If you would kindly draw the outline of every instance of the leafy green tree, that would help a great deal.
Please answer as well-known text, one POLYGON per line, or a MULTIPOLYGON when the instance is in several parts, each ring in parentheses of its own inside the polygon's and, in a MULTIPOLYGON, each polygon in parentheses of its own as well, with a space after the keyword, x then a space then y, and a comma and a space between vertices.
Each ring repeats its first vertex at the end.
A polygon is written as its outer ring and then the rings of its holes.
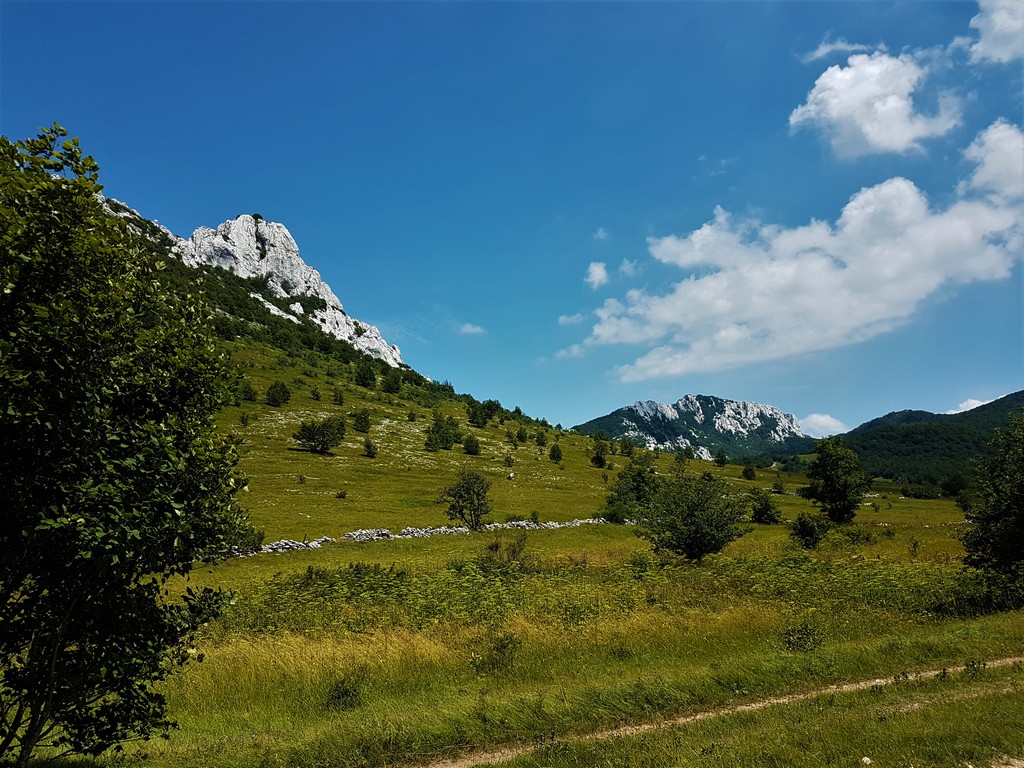
POLYGON ((853 520, 864 496, 871 486, 871 479, 862 466, 856 453, 845 445, 841 437, 830 437, 818 441, 815 448, 816 457, 807 470, 810 485, 800 490, 800 495, 816 503, 832 523, 845 524, 853 520))
POLYGON ((517 443, 525 443, 529 437, 528 432, 525 426, 520 426, 516 432, 516 439, 517 443))
POLYGON ((276 381, 268 387, 266 398, 267 404, 275 407, 279 407, 285 404, 290 400, 291 392, 288 386, 284 382, 276 381))
POLYGON ((375 388, 376 384, 376 372, 374 366, 369 360, 364 358, 357 363, 354 375, 354 382, 359 386, 369 389, 375 388))
POLYGON ((446 513, 449 519, 460 521, 472 530, 479 530, 482 526, 483 518, 492 511, 492 506, 488 496, 492 483, 478 473, 464 469, 460 471, 456 482, 442 489, 435 503, 447 505, 446 513))
POLYGON ((816 549, 828 531, 829 527, 829 520, 821 515, 800 512, 791 527, 790 536, 805 549, 816 549))
POLYGON ((463 440, 457 422, 453 417, 443 415, 437 408, 433 412, 433 420, 426 432, 425 447, 428 451, 449 450, 458 442, 463 440))
POLYGON ((318 386, 314 385, 310 393, 311 398, 315 401, 320 401, 322 396, 321 392, 318 386))
POLYGON ((714 458, 714 464, 719 467, 723 467, 727 465, 729 461, 729 458, 724 448, 720 448, 716 454, 714 458))
POLYGON ((143 239, 102 207, 97 164, 57 125, 33 139, 15 142, 0 136, 0 535, 0 763, 25 766, 42 746, 56 753, 98 754, 115 744, 168 732, 166 700, 153 686, 186 660, 190 634, 218 613, 227 595, 205 588, 171 601, 163 592, 170 578, 187 575, 195 563, 224 559, 235 544, 258 540, 234 498, 242 484, 234 442, 217 434, 213 418, 220 407, 233 400, 237 379, 214 345, 207 310, 196 296, 168 292, 153 242, 143 239))
POLYGON ((557 442, 553 443, 549 451, 549 458, 552 462, 559 463, 561 462, 563 457, 563 453, 562 449, 557 442))
POLYGON ((320 420, 302 421, 298 430, 291 436, 310 452, 325 454, 341 443, 345 435, 346 427, 343 417, 339 416, 331 416, 320 420))
POLYGON ((339 387, 335 387, 333 391, 333 395, 332 400, 334 405, 340 406, 344 405, 344 395, 343 391, 339 387))
POLYGON ((469 435, 464 438, 462 443, 464 452, 468 455, 480 455, 481 451, 481 445, 479 439, 474 435, 469 435))
POLYGON ((958 496, 957 502, 964 512, 966 524, 961 535, 966 554, 965 563, 1001 577, 1014 577, 1018 582, 1018 586, 1024 588, 1024 419, 1012 414, 1009 427, 1005 431, 997 430, 994 442, 995 452, 993 456, 979 463, 976 479, 971 490, 958 496))
POLYGON ((369 410, 364 408, 355 412, 353 416, 353 428, 357 431, 363 433, 369 433, 371 426, 371 418, 369 410))
POLYGON ((399 369, 391 368, 383 378, 381 385, 381 390, 386 393, 395 394, 400 393, 403 381, 402 374, 399 369))
POLYGON ((368 435, 364 440, 364 455, 370 458, 376 458, 379 451, 377 444, 372 441, 368 435))
POLYGON ((253 402, 257 400, 258 395, 250 380, 246 378, 241 381, 241 382, 238 388, 238 395, 243 400, 253 402))
POLYGON ((751 518, 753 522, 763 524, 777 524, 782 521, 781 514, 777 503, 772 494, 762 488, 755 487, 746 493, 751 509, 751 518))
POLYGON ((606 498, 602 517, 612 522, 621 523, 639 518, 651 507, 658 492, 659 482, 652 455, 646 451, 634 451, 627 465, 619 472, 606 498))
POLYGON ((607 457, 609 450, 608 440, 602 431, 599 431, 592 436, 593 446, 593 452, 591 456, 590 463, 593 467, 601 469, 606 467, 607 461, 607 457))
POLYGON ((749 465, 745 465, 741 473, 741 477, 745 480, 752 481, 756 479, 756 471, 753 466, 749 465))
POLYGON ((727 544, 745 533, 739 524, 745 514, 745 505, 728 484, 709 474, 697 477, 680 474, 661 482, 648 509, 640 508, 637 517, 637 535, 651 542, 656 551, 669 551, 700 562, 706 555, 721 551, 727 544))

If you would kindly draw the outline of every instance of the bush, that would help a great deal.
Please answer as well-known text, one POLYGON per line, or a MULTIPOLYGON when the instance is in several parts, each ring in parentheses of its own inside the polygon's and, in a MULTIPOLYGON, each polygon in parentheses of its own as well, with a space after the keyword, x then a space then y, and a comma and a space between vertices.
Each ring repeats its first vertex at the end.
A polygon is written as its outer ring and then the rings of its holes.
POLYGON ((744 480, 752 481, 756 479, 756 472, 753 466, 749 465, 745 465, 743 469, 741 475, 744 480))
POLYGON ((368 436, 364 440, 364 455, 370 458, 376 458, 378 454, 378 447, 368 436))
POLYGON ((820 516, 801 512, 792 524, 790 536, 806 549, 816 549, 823 539, 829 528, 829 522, 820 516))
POLYGON ((727 483, 714 477, 695 477, 680 475, 660 483, 649 508, 639 510, 637 535, 650 541, 656 551, 668 551, 699 561, 706 555, 721 551, 727 544, 745 533, 738 525, 744 514, 744 505, 736 496, 727 483))
POLYGON ((463 450, 468 455, 480 455, 481 451, 481 445, 479 439, 473 435, 467 435, 463 441, 463 450))
POLYGON ((549 451, 549 459, 556 464, 561 462, 563 457, 563 453, 561 448, 558 443, 553 443, 549 451))
POLYGON ((314 453, 326 454, 343 440, 346 430, 344 419, 340 416, 332 416, 320 420, 302 421, 298 430, 291 436, 305 448, 314 453))
POLYGON ((248 378, 243 379, 238 389, 238 396, 243 400, 253 402, 258 399, 258 394, 248 378))
POLYGON ((339 388, 335 387, 333 391, 333 404, 340 406, 344 405, 344 395, 343 391, 339 388))
POLYGON ((751 508, 751 518, 753 522, 763 524, 777 524, 782 521, 781 514, 776 502, 770 493, 761 488, 755 488, 747 493, 751 508))
POLYGON ((288 386, 284 382, 276 381, 269 386, 266 395, 266 401, 269 406, 279 407, 285 404, 290 400, 291 392, 288 386))
POLYGON ((369 409, 362 409, 354 413, 353 420, 353 428, 357 431, 363 433, 368 433, 371 427, 370 414, 369 409))
POLYGON ((359 665, 345 672, 333 683, 328 688, 325 704, 325 708, 331 711, 346 711, 358 707, 363 701, 363 696, 369 668, 365 665, 359 665))
POLYGON ((782 634, 782 641, 785 648, 790 651, 799 652, 809 652, 815 650, 821 646, 824 640, 824 634, 818 626, 806 620, 784 627, 782 634))
POLYGON ((311 398, 315 401, 320 401, 322 396, 320 390, 318 386, 314 385, 310 392, 311 398))
POLYGON ((364 359, 357 364, 354 376, 354 382, 359 386, 369 389, 373 389, 376 385, 376 373, 372 364, 369 360, 364 359))

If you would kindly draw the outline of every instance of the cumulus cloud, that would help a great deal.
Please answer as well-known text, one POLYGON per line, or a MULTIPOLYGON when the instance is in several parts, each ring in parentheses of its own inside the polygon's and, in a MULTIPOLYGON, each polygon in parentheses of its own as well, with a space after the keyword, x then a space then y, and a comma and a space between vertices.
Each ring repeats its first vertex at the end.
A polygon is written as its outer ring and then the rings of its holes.
POLYGON ((635 276, 638 271, 638 265, 636 261, 624 259, 619 267, 619 272, 623 275, 629 277, 635 276))
POLYGON ((464 323, 459 329, 459 333, 465 335, 477 335, 485 333, 485 329, 478 325, 470 323, 464 323))
POLYGON ((980 12, 970 21, 970 26, 979 31, 979 39, 970 47, 971 62, 984 62, 1007 63, 1024 57, 1024 4, 1019 0, 979 0, 980 12))
POLYGON ((1004 200, 1024 199, 1024 133, 1017 127, 1003 120, 999 120, 980 134, 965 152, 964 157, 978 166, 967 182, 961 186, 961 193, 971 190, 991 194, 1004 200))
POLYGON ((609 282, 609 278, 605 262, 591 262, 588 267, 586 277, 584 278, 585 282, 595 290, 605 285, 609 282))
POLYGON ((799 420, 801 428, 804 434, 814 437, 824 437, 848 432, 850 428, 841 421, 830 415, 826 414, 813 413, 799 420))
POLYGON ((994 401, 992 400, 982 400, 970 398, 959 404, 956 408, 945 411, 944 414, 956 414, 965 412, 994 401))
POLYGON ((582 313, 577 313, 572 315, 561 315, 558 319, 558 324, 563 326, 568 325, 574 325, 582 323, 585 319, 585 315, 582 313))
MULTIPOLYGON (((617 371, 621 380, 632 381, 725 369, 754 362, 777 360, 865 341, 905 323, 924 300, 946 286, 1006 278, 1024 251, 1024 229, 1019 200, 1008 196, 1013 186, 981 173, 1004 140, 1004 124, 996 123, 980 135, 968 159, 979 168, 959 196, 944 209, 934 209, 918 186, 904 178, 895 177, 854 194, 834 222, 812 220, 806 225, 790 228, 735 217, 718 207, 712 220, 690 234, 649 239, 648 250, 655 260, 681 268, 687 275, 662 294, 636 289, 606 301, 596 312, 598 320, 584 344, 634 344, 650 350, 617 371), (976 194, 995 185, 1001 195, 976 194)), ((1024 156, 1015 165, 1018 174, 1024 174, 1024 156)))
POLYGON ((830 40, 830 35, 826 35, 817 48, 801 57, 802 63, 809 63, 826 58, 835 54, 848 54, 878 50, 885 51, 885 46, 881 44, 872 46, 850 43, 844 38, 840 38, 834 41, 830 40))
POLYGON ((609 239, 610 233, 603 227, 599 227, 592 235, 593 239, 602 241, 609 239))
POLYGON ((905 54, 895 57, 883 52, 850 56, 846 66, 831 66, 818 78, 805 103, 790 113, 789 124, 791 129, 810 128, 820 131, 839 155, 850 156, 889 152, 902 153, 921 149, 921 140, 943 135, 960 124, 960 103, 950 95, 940 95, 938 113, 931 117, 917 111, 913 97, 929 72, 913 55, 905 54))

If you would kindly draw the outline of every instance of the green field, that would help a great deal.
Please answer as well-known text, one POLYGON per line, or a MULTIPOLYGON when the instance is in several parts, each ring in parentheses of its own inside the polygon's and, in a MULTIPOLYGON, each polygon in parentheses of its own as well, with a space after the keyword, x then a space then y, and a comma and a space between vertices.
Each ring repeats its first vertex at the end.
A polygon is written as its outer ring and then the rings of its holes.
MULTIPOLYGON (((893 484, 878 482, 851 527, 832 532, 815 552, 798 548, 785 525, 748 525, 749 532, 700 564, 654 555, 630 526, 596 525, 528 532, 523 542, 511 531, 359 543, 340 538, 354 529, 437 526, 448 522, 435 497, 463 466, 492 478, 495 523, 511 518, 565 521, 595 516, 625 459, 613 454, 611 470, 590 467, 591 440, 522 420, 532 439, 514 448, 505 438, 518 422, 468 428, 464 404, 408 384, 396 395, 355 386, 348 365, 310 355, 301 360, 259 345, 237 343, 231 353, 261 395, 274 380, 289 384, 292 400, 280 409, 246 400, 222 412, 222 428, 239 434, 249 487, 242 500, 268 541, 329 536, 338 540, 317 550, 239 558, 194 572, 191 582, 234 590, 234 604, 196 640, 193 664, 163 685, 178 728, 167 741, 153 741, 95 761, 100 766, 145 763, 160 767, 411 766, 511 745, 531 750, 506 764, 518 766, 810 766, 862 764, 932 766, 991 765, 1005 757, 1024 757, 1023 668, 993 661, 1024 655, 1024 613, 978 611, 955 534, 963 515, 950 499, 906 500, 893 484), (585 739, 590 734, 873 678, 898 678, 898 684, 792 702, 626 735, 585 739), (481 456, 423 449, 433 406, 454 417, 483 443, 481 456), (301 420, 332 414, 349 416, 346 440, 329 455, 311 455, 290 438, 301 420), (368 408, 379 456, 368 458, 350 416, 368 408), (914 680, 915 671, 951 669, 934 680, 914 680), (556 438, 565 456, 557 465, 546 454, 556 438), (332 404, 335 387, 344 394, 344 405, 332 404), (543 430, 547 447, 533 440, 543 430)), ((762 469, 754 481, 741 480, 741 466, 690 461, 687 473, 716 472, 739 488, 771 487, 778 475, 762 469)), ((805 479, 781 474, 786 493, 777 497, 786 522, 812 506, 794 493, 805 479)), ((657 457, 659 473, 675 471, 673 456, 657 457)))

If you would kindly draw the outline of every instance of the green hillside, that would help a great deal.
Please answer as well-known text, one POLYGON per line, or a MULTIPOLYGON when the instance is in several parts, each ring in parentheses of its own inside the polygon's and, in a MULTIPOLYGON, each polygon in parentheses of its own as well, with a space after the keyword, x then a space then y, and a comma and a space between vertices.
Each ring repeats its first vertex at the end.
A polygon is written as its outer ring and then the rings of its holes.
POLYGON ((857 451, 866 467, 875 475, 902 482, 944 484, 954 491, 971 471, 971 461, 978 456, 988 455, 994 430, 1008 426, 1010 413, 1020 414, 1024 408, 1024 391, 1009 395, 977 408, 958 414, 935 414, 923 411, 903 411, 891 413, 862 425, 845 435, 847 445, 857 451))

